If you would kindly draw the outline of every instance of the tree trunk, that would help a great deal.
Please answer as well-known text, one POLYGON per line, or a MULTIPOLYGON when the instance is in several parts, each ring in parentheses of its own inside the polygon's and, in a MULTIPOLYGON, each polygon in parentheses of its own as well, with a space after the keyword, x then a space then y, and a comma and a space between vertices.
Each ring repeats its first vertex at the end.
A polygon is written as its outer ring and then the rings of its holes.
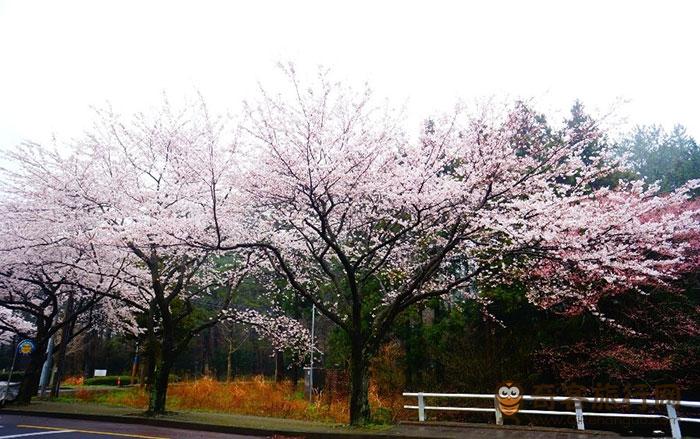
MULTIPOLYGON (((55 398, 59 396, 61 381, 62 380, 65 367, 65 362, 68 345, 73 338, 74 322, 73 320, 63 327, 60 348, 59 350, 56 363, 56 372, 54 380, 51 390, 51 397, 55 398)), ((68 308, 72 313, 72 305, 68 308)))
POLYGON ((148 321, 146 338, 144 346, 144 351, 146 364, 144 368, 145 379, 141 379, 141 386, 145 384, 146 388, 149 392, 152 390, 155 379, 156 360, 159 352, 159 344, 156 336, 153 322, 155 317, 154 304, 150 305, 148 313, 148 321))
POLYGON ((202 344, 202 376, 207 377, 212 376, 210 364, 211 350, 211 339, 212 331, 208 330, 200 337, 202 344))
POLYGON ((85 333, 85 337, 83 339, 84 346, 83 347, 83 378, 87 379, 91 377, 93 372, 93 359, 95 354, 94 349, 95 344, 94 340, 98 335, 97 331, 93 330, 85 333))
POLYGON ((284 378, 284 356, 282 351, 276 351, 275 356, 275 382, 278 383, 282 382, 284 378))
POLYGON ((139 388, 143 389, 145 385, 145 381, 146 379, 145 375, 146 369, 144 366, 143 360, 139 366, 139 372, 138 370, 139 376, 139 388))
POLYGON ((301 369, 299 365, 298 364, 297 356, 295 354, 294 358, 294 362, 292 364, 291 369, 291 373, 292 385, 295 391, 297 388, 301 373, 300 370, 301 369))
POLYGON ((368 398, 369 373, 368 366, 361 343, 357 336, 352 336, 352 343, 350 363, 350 424, 355 426, 368 424, 371 419, 371 413, 368 398))
POLYGON ((25 370, 24 376, 21 382, 19 394, 16 401, 20 405, 26 405, 30 404, 32 397, 37 395, 41 370, 46 356, 46 352, 47 342, 38 343, 34 351, 30 356, 29 364, 25 370))
POLYGON ((229 340, 228 344, 227 357, 227 373, 226 371, 227 382, 230 382, 233 378, 233 359, 232 357, 234 352, 233 348, 233 344, 232 340, 229 340))
POLYGON ((145 383, 146 387, 149 391, 152 389, 155 379, 157 356, 157 342, 151 330, 144 348, 145 348, 145 356, 146 364, 144 368, 145 379, 142 379, 142 384, 145 383))
POLYGON ((168 384, 170 372, 174 361, 174 355, 169 352, 163 352, 162 357, 154 371, 154 382, 151 384, 148 415, 163 415, 166 411, 166 401, 168 384))

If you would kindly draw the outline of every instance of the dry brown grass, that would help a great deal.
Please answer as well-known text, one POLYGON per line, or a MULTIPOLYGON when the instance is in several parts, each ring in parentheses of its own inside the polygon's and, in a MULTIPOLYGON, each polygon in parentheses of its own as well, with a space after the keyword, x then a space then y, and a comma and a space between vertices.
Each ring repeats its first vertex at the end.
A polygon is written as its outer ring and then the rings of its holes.
POLYGON ((62 385, 67 385, 74 386, 83 385, 84 383, 84 377, 82 376, 71 376, 73 377, 68 377, 63 380, 62 385))
POLYGON ((205 410, 236 413, 263 416, 273 416, 286 418, 311 419, 317 410, 316 404, 312 404, 295 394, 290 382, 277 383, 267 380, 262 377, 255 377, 249 381, 218 382, 209 378, 204 378, 193 382, 173 385, 169 390, 168 395, 171 407, 177 410, 205 410))
MULTIPOLYGON (((303 397, 303 393, 294 390, 290 381, 278 383, 257 375, 251 379, 228 382, 220 382, 207 377, 191 382, 171 384, 168 391, 168 409, 174 411, 191 411, 195 410, 318 421, 342 423, 347 423, 349 416, 346 396, 336 394, 332 399, 323 396, 323 392, 315 397, 313 404, 303 397)), ((146 410, 148 402, 148 393, 142 388, 128 388, 112 391, 91 390, 86 387, 79 387, 73 395, 73 399, 85 402, 95 402, 146 410)), ((370 403, 374 410, 384 411, 383 418, 388 413, 393 414, 394 401, 382 401, 375 385, 370 385, 370 403)))

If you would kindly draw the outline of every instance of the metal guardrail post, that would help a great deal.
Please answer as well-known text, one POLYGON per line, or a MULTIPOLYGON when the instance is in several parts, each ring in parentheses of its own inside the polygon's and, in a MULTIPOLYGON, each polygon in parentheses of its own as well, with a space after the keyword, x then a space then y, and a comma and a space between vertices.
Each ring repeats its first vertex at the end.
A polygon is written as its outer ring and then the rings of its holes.
POLYGON ((575 407, 576 417, 577 429, 580 430, 585 430, 584 417, 583 419, 582 402, 579 400, 575 400, 574 403, 575 407))
POLYGON ((677 415, 676 410, 673 404, 666 404, 667 409, 668 417, 670 424, 672 436, 674 438, 682 438, 680 426, 677 415))
POLYGON ((418 412, 419 418, 419 422, 424 422, 425 420, 425 404, 424 397, 422 393, 419 393, 417 397, 418 399, 418 405, 419 407, 418 412))
POLYGON ((501 411, 500 410, 498 402, 496 398, 494 397, 495 417, 497 426, 498 425, 503 425, 503 416, 501 411))

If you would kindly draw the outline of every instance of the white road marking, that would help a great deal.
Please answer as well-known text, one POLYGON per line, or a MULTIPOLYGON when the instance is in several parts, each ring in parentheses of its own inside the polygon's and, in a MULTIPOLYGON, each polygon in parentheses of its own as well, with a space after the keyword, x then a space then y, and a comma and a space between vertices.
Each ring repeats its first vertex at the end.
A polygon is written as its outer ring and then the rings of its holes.
POLYGON ((55 431, 48 431, 28 433, 22 434, 8 435, 4 436, 0 436, 0 439, 4 439, 19 438, 32 436, 47 435, 52 434, 67 433, 74 432, 74 430, 59 430, 55 431))
MULTIPOLYGON (((166 437, 141 435, 139 434, 113 432, 92 430, 87 430, 75 428, 59 427, 44 426, 25 424, 17 424, 16 427, 20 428, 39 429, 48 430, 56 432, 65 432, 80 433, 98 435, 125 437, 139 439, 170 439, 166 437)), ((0 439, 8 437, 20 437, 21 435, 15 436, 0 436, 0 439)))

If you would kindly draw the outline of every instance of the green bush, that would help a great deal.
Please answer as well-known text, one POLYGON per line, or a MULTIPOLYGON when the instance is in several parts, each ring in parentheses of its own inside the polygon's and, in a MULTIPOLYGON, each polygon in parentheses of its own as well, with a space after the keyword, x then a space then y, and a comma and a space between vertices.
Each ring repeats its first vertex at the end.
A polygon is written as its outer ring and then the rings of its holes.
POLYGON ((389 408, 384 407, 380 407, 373 411, 372 416, 372 422, 376 424, 382 424, 384 425, 393 423, 393 419, 392 412, 389 408))
POLYGON ((123 375, 119 376, 114 376, 94 377, 85 379, 84 384, 89 386, 94 385, 101 385, 116 386, 118 378, 120 379, 122 385, 126 385, 130 384, 131 378, 129 375, 123 375))

